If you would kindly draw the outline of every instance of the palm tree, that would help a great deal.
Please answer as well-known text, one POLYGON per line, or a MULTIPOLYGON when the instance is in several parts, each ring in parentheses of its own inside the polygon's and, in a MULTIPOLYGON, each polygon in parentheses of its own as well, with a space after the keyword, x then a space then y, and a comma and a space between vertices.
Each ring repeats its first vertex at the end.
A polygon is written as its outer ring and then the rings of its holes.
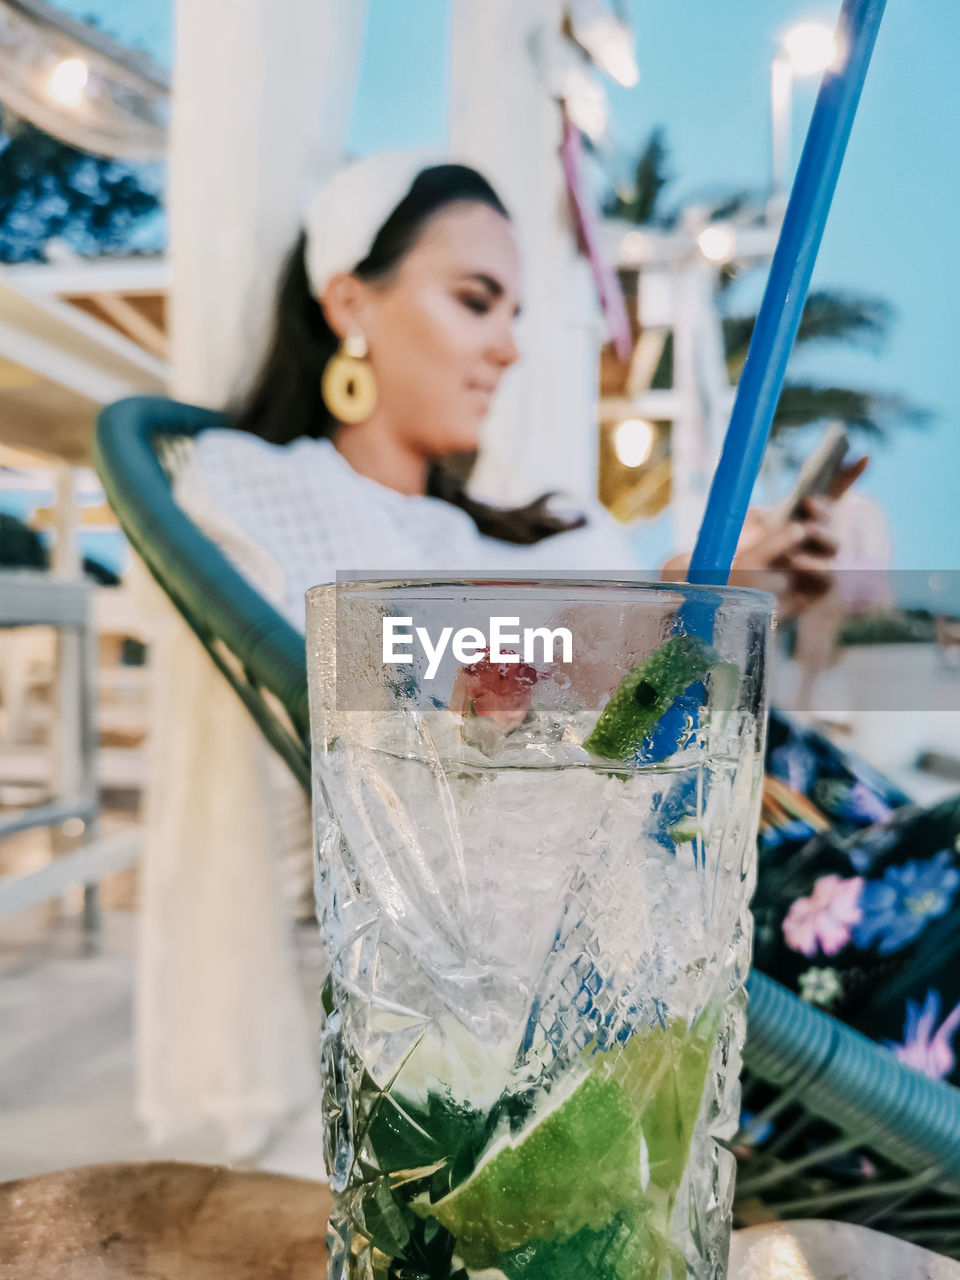
MULTIPOLYGON (((839 421, 852 431, 882 439, 901 426, 923 426, 931 420, 929 412, 896 393, 791 379, 788 373, 773 422, 772 435, 783 440, 785 433, 824 421, 839 421)), ((809 293, 796 340, 796 350, 806 350, 823 343, 841 343, 879 353, 895 317, 891 304, 874 296, 830 288, 809 293)), ((669 171, 669 154, 662 127, 652 132, 637 160, 632 190, 616 194, 606 207, 607 214, 636 224, 666 229, 675 225, 683 209, 665 206, 664 195, 673 178, 669 171)), ((731 382, 738 381, 756 320, 755 314, 726 313, 722 321, 727 366, 731 382)), ((710 221, 749 217, 750 201, 746 193, 733 193, 710 206, 710 221)), ((669 336, 651 384, 658 389, 672 386, 672 343, 669 336)), ((735 263, 721 270, 720 290, 723 295, 740 273, 735 263)))

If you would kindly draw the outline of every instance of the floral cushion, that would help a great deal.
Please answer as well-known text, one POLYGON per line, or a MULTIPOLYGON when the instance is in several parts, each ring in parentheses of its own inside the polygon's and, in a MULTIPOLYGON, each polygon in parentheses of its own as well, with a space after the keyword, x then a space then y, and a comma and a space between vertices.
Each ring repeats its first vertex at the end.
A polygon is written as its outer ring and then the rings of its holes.
POLYGON ((933 1077, 960 1082, 953 1041, 960 1027, 960 796, 922 810, 876 772, 818 736, 775 713, 771 722, 759 859, 758 889, 754 901, 756 967, 888 1047, 903 1061, 933 1077))

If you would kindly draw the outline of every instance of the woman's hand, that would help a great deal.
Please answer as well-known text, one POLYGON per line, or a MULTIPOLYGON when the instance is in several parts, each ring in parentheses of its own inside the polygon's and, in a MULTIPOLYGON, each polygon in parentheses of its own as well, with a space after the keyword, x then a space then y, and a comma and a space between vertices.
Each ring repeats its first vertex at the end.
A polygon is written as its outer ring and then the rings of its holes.
MULTIPOLYGON (((805 498, 799 517, 786 524, 774 522, 766 511, 755 507, 748 512, 732 567, 731 584, 767 590, 778 596, 780 618, 796 616, 828 594, 834 583, 833 562, 839 549, 831 529, 831 506, 862 473, 869 460, 864 457, 840 471, 826 498, 805 498)), ((683 578, 689 564, 689 555, 675 556, 664 565, 663 577, 683 578)))
POLYGON ((731 584, 766 590, 778 596, 780 618, 797 615, 828 594, 834 583, 833 562, 839 548, 831 533, 829 504, 827 499, 806 499, 801 516, 785 525, 773 522, 768 513, 760 509, 749 510, 732 567, 731 584))

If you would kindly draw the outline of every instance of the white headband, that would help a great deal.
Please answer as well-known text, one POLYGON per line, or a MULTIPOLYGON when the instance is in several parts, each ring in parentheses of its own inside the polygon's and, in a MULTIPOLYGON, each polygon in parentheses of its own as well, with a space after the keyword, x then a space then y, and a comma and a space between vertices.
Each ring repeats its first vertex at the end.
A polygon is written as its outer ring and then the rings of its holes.
POLYGON ((350 272, 368 256, 378 232, 409 191, 416 177, 422 170, 444 162, 444 156, 432 149, 420 149, 377 154, 350 164, 333 175, 308 205, 304 221, 306 236, 305 265, 313 296, 321 296, 332 277, 342 272, 350 272))

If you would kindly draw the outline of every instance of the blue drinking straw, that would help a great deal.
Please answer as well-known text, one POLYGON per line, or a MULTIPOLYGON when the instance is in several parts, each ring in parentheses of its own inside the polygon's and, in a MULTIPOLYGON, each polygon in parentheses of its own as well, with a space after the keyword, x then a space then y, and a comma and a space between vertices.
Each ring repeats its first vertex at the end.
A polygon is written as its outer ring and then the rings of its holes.
POLYGON ((824 73, 739 385, 730 421, 688 573, 689 582, 699 584, 722 584, 727 581, 783 384, 786 366, 799 326, 817 254, 884 9, 886 0, 844 0, 837 28, 838 66, 824 73))
MULTIPOLYGON (((737 392, 735 402, 687 577, 692 585, 726 584, 783 385, 786 366, 799 326, 815 262, 886 0, 844 0, 837 27, 838 66, 826 72, 820 87, 737 392)), ((677 699, 654 728, 647 754, 650 759, 661 759, 675 751, 687 723, 696 723, 705 689, 699 684, 677 699)), ((719 596, 685 601, 677 615, 676 629, 712 640, 719 596)))

